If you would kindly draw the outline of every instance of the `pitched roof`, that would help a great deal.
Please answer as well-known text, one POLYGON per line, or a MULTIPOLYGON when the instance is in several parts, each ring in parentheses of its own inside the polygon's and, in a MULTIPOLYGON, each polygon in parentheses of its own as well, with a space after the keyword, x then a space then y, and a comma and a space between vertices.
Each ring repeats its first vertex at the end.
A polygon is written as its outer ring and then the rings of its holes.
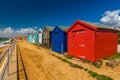
POLYGON ((87 22, 85 23, 87 23, 97 27, 97 28, 106 29, 116 30, 118 29, 113 29, 112 27, 108 27, 108 25, 101 24, 99 23, 87 22))
POLYGON ((69 27, 67 26, 59 26, 60 29, 64 31, 67 31, 69 27))
POLYGON ((118 30, 111 27, 107 27, 109 26, 103 24, 90 22, 86 22, 81 20, 76 20, 73 24, 66 32, 69 32, 75 25, 79 23, 84 25, 94 30, 101 29, 105 29, 118 31, 118 30))
POLYGON ((76 24, 81 24, 85 25, 85 26, 90 28, 94 30, 97 30, 97 27, 90 24, 84 21, 80 20, 76 20, 66 32, 68 33, 76 24))
POLYGON ((46 28, 50 31, 54 31, 52 30, 56 27, 50 26, 46 26, 45 28, 46 28))

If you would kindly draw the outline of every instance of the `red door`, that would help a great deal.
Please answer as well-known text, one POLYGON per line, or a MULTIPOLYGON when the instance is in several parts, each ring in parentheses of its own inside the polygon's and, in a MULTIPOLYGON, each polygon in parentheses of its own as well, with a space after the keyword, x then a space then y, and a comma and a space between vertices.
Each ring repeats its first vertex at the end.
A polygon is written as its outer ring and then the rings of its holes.
POLYGON ((77 56, 77 45, 76 47, 77 44, 76 37, 77 39, 76 32, 73 32, 72 35, 72 39, 73 37, 72 42, 72 52, 75 54, 73 54, 76 58, 77 56))
POLYGON ((75 30, 77 31, 73 31, 73 42, 74 46, 73 44, 74 49, 73 49, 75 53, 76 57, 81 58, 85 58, 84 53, 85 55, 85 50, 84 52, 85 47, 84 36, 85 31, 83 30, 75 30))

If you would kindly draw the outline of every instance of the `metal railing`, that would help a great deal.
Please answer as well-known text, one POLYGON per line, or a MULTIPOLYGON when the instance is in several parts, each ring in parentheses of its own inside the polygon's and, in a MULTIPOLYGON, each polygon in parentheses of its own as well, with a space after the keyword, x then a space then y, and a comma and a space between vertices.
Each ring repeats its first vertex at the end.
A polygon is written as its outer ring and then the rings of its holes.
POLYGON ((7 50, 1 55, 0 60, 0 80, 2 80, 6 70, 7 68, 7 73, 9 76, 9 59, 11 58, 15 45, 16 42, 13 42, 7 50))

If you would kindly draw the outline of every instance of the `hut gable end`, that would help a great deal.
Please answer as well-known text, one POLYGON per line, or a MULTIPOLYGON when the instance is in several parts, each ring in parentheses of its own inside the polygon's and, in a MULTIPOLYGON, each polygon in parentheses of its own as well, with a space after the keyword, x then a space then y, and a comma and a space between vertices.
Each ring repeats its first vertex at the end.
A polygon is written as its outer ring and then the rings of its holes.
POLYGON ((67 38, 68 40, 67 39, 68 45, 68 54, 77 58, 80 58, 95 62, 96 61, 97 61, 106 57, 109 57, 117 53, 118 33, 117 33, 118 31, 104 26, 100 24, 93 24, 86 22, 78 20, 66 31, 68 36, 67 38))
POLYGON ((67 51, 67 34, 64 32, 69 28, 67 27, 58 27, 56 26, 52 33, 52 50, 58 52, 58 53, 62 53, 67 51))

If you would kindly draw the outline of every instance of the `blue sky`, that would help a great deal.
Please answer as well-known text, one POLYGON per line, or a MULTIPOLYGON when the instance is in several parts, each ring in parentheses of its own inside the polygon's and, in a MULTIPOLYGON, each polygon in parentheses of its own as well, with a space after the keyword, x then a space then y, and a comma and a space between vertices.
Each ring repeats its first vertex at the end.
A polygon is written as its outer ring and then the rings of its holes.
POLYGON ((120 8, 120 0, 1 0, 0 3, 0 25, 4 26, 5 27, 10 26, 16 29, 16 28, 23 27, 31 27, 35 26, 42 27, 46 25, 70 25, 77 19, 85 20, 86 21, 99 22, 102 15, 105 11, 110 10, 115 10, 120 8))
MULTIPOLYGON (((10 27, 15 30, 28 27, 34 28, 36 26, 40 28, 42 28, 46 25, 53 25, 53 26, 57 25, 70 26, 74 21, 78 19, 86 21, 95 22, 101 22, 100 20, 103 16, 106 11, 110 11, 119 10, 120 6, 120 0, 0 0, 0 28, 3 29, 9 27, 10 27)), ((118 14, 119 16, 119 13, 118 14)))

